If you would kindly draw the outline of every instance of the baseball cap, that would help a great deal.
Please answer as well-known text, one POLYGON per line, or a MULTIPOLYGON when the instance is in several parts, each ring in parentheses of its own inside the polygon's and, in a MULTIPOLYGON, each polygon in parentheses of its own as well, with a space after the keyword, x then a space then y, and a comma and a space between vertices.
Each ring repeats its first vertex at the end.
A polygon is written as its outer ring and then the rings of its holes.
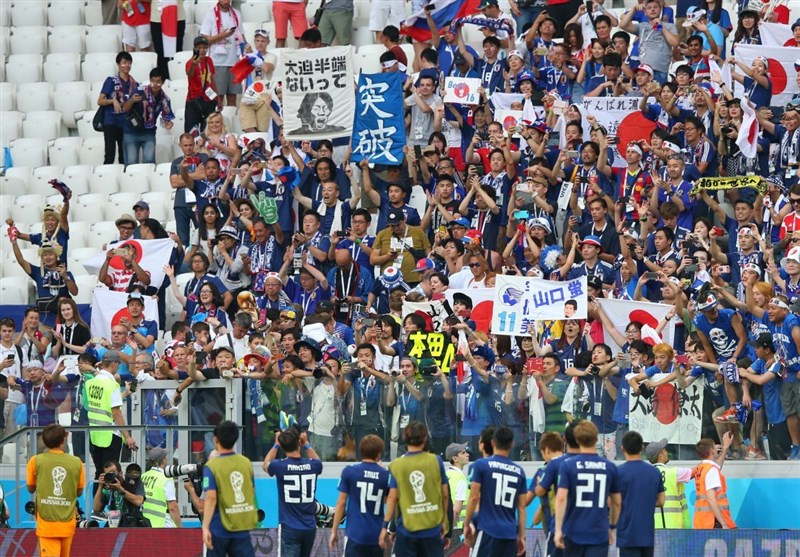
POLYGON ((461 452, 467 450, 468 444, 466 443, 461 444, 457 443, 450 443, 446 448, 445 453, 445 457, 447 461, 449 461, 461 452))
POLYGON ((149 210, 150 209, 149 204, 145 201, 142 200, 138 201, 134 204, 133 209, 135 210, 138 208, 149 210))
POLYGON ((771 351, 775 351, 775 348, 772 336, 768 333, 761 333, 756 339, 752 340, 749 344, 755 348, 767 348, 771 350, 771 351))
POLYGON ((146 458, 148 461, 157 462, 166 457, 168 453, 165 448, 159 447, 152 447, 146 451, 146 458))
POLYGON ((514 49, 514 50, 509 51, 507 56, 506 59, 508 59, 512 56, 516 56, 522 60, 524 60, 524 58, 519 50, 514 49))
POLYGON ((113 350, 107 350, 103 355, 101 359, 101 363, 120 363, 122 362, 119 351, 113 350))
POLYGON ((127 300, 126 305, 132 301, 138 301, 144 305, 144 296, 141 292, 135 291, 130 293, 129 294, 127 300))
POLYGON ((386 224, 389 225, 394 225, 402 223, 405 219, 405 214, 401 211, 396 210, 391 212, 388 214, 386 224))
POLYGON ((207 38, 207 37, 201 35, 199 36, 198 36, 194 39, 193 44, 195 47, 201 44, 209 45, 209 42, 207 38))
POLYGON ((549 222, 547 218, 543 217, 536 217, 529 221, 529 228, 538 227, 544 229, 548 234, 551 233, 551 227, 549 222))
POLYGON ((464 217, 460 217, 460 218, 450 221, 447 225, 448 227, 457 226, 461 226, 465 228, 470 228, 470 221, 464 217))
POLYGON ((599 237, 595 235, 587 235, 584 239, 580 241, 580 245, 586 244, 591 245, 597 246, 602 253, 602 246, 599 237))
POLYGON ((270 37, 269 32, 268 30, 264 29, 256 29, 254 32, 254 37, 257 36, 268 38, 270 37))
POLYGON ((642 71, 649 74, 652 78, 654 75, 654 71, 652 67, 650 65, 646 64, 640 64, 636 69, 635 71, 642 71))
POLYGON ((665 438, 659 441, 655 441, 648 444, 644 451, 645 455, 651 463, 656 461, 660 453, 668 444, 668 440, 665 438))
POLYGON ((423 271, 435 268, 434 267, 434 263, 428 258, 424 258, 417 261, 415 268, 418 271, 423 271))

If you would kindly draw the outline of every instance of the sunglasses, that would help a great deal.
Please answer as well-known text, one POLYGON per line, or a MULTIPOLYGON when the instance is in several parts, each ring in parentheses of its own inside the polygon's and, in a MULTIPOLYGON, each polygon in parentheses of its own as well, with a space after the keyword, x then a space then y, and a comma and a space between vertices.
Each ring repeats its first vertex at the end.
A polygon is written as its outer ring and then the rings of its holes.
POLYGON ((793 204, 795 204, 800 203, 800 198, 790 198, 790 202, 793 204))
POLYGON ((254 31, 254 36, 259 35, 269 38, 269 33, 267 30, 263 29, 258 29, 254 31))
POLYGON ((481 267, 481 264, 479 263, 471 263, 470 262, 469 267, 473 268, 477 268, 481 267))

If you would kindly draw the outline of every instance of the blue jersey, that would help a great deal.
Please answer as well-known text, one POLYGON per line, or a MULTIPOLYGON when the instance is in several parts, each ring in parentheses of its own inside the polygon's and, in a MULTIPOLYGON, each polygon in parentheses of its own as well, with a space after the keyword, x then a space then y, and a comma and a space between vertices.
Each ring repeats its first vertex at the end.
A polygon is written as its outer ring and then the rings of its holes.
POLYGON ((376 546, 378 542, 384 516, 384 501, 388 491, 388 484, 389 472, 376 463, 368 462, 363 462, 358 464, 347 466, 342 472, 338 488, 339 492, 348 494, 348 500, 346 510, 347 519, 346 532, 347 538, 358 544, 376 546))
POLYGON ((738 338, 732 326, 732 320, 735 313, 733 309, 718 309, 718 317, 714 323, 710 323, 706 315, 702 312, 697 315, 694 320, 697 327, 707 337, 713 348, 718 361, 720 363, 725 361, 733 356, 738 345, 738 338))
POLYGON ((562 463, 559 469, 558 480, 558 489, 564 488, 568 490, 567 505, 562 528, 565 537, 575 544, 592 545, 607 543, 609 534, 609 511, 607 501, 610 494, 620 492, 618 469, 614 463, 596 454, 578 454, 562 463))
POLYGON ((269 463, 267 470, 268 474, 275 477, 277 481, 279 523, 290 528, 301 530, 316 530, 315 513, 315 496, 317 476, 321 473, 323 466, 320 460, 304 458, 289 457, 279 460, 274 460, 269 463))
POLYGON ((525 493, 526 479, 523 469, 507 457, 495 455, 488 458, 480 459, 474 463, 472 470, 472 482, 481 485, 480 504, 480 529, 486 532, 494 538, 503 539, 517 539, 517 499, 525 493))
POLYGON ((619 478, 619 484, 622 495, 622 504, 618 522, 617 541, 617 546, 621 548, 632 547, 654 547, 654 519, 655 505, 658 494, 665 491, 663 480, 658 469, 650 464, 641 460, 632 460, 618 466, 619 478))
MULTIPOLYGON (((575 455, 569 454, 563 454, 551 460, 544 468, 539 481, 539 486, 549 492, 541 498, 541 504, 544 516, 544 528, 551 533, 555 533, 555 507, 554 502, 556 489, 554 489, 557 484, 558 480, 560 465, 567 459, 575 455)), ((529 491, 535 492, 537 478, 534 478, 531 483, 529 491)))
POLYGON ((786 419, 780 399, 781 382, 778 378, 778 364, 777 360, 768 366, 762 359, 757 359, 751 366, 752 371, 758 375, 764 375, 767 373, 773 373, 772 379, 767 383, 763 385, 764 405, 767 421, 771 425, 775 425, 783 423, 786 419))
POLYGON ((784 319, 780 325, 770 322, 768 318, 768 314, 765 312, 762 317, 762 322, 767 326, 775 341, 776 355, 777 359, 785 366, 787 372, 782 380, 788 383, 798 383, 797 373, 800 369, 800 356, 798 352, 797 346, 792 336, 792 332, 794 328, 800 326, 800 319, 796 316, 792 314, 788 314, 784 319))

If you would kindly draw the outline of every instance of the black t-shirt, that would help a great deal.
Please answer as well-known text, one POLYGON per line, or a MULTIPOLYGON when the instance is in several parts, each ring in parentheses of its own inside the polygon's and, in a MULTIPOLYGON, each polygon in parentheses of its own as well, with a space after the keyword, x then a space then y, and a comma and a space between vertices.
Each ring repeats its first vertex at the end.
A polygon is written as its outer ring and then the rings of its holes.
MULTIPOLYGON (((77 323, 70 327, 63 325, 59 325, 61 334, 64 341, 72 345, 79 346, 85 346, 91 339, 91 333, 89 329, 81 324, 77 323)), ((61 355, 77 355, 78 353, 62 345, 61 355)))
POLYGON ((199 371, 206 379, 220 379, 221 377, 220 373, 218 368, 206 368, 199 371))

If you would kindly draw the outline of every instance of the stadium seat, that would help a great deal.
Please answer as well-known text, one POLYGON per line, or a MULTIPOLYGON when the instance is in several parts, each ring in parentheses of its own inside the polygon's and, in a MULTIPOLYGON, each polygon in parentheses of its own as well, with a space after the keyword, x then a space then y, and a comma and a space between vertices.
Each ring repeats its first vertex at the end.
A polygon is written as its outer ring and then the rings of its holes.
MULTIPOLYGON (((102 136, 98 137, 98 133, 91 129, 91 117, 89 117, 89 123, 92 136, 85 138, 79 152, 79 161, 80 165, 98 166, 103 164, 104 158, 104 140, 102 136)), ((91 114, 87 112, 84 116, 86 119, 86 114, 91 114)))
POLYGON ((60 179, 62 175, 62 167, 52 166, 43 166, 34 168, 29 185, 29 192, 33 194, 37 193, 46 197, 56 193, 48 182, 53 179, 60 179))
POLYGON ((23 187, 22 191, 17 191, 15 195, 22 195, 26 194, 33 174, 33 167, 20 165, 16 165, 13 167, 5 170, 5 177, 8 178, 17 180, 21 182, 23 187))
POLYGON ((163 223, 164 223, 174 216, 172 211, 173 203, 170 192, 148 192, 142 194, 142 199, 148 203, 150 207, 150 213, 151 217, 156 219, 163 223))
POLYGON ((56 84, 67 82, 81 81, 81 55, 78 53, 68 53, 60 52, 47 55, 43 70, 44 76, 44 81, 56 84))
MULTIPOLYGON (((255 22, 259 22, 272 19, 272 2, 269 0, 244 0, 239 6, 243 21, 255 22)), ((248 35, 247 37, 250 42, 253 38, 252 35, 248 35)))
POLYGON ((94 103, 89 94, 90 86, 87 82, 76 81, 60 83, 56 86, 53 98, 53 108, 61 114, 63 125, 71 129, 77 129, 77 120, 87 111, 92 109, 94 103))
MULTIPOLYGON (((85 141, 99 138, 101 141, 101 146, 103 138, 101 133, 94 130, 92 122, 98 108, 93 100, 91 105, 91 109, 84 112, 76 122, 78 134, 85 141)), ((102 164, 102 158, 101 162, 95 164, 102 164)), ((87 162, 82 164, 92 164, 87 162)))
POLYGON ((67 133, 62 133, 62 121, 61 113, 53 110, 29 111, 23 124, 23 136, 26 138, 40 138, 49 141, 67 133))
POLYGON ((157 63, 157 56, 155 52, 143 52, 139 51, 130 53, 133 59, 133 62, 131 68, 131 74, 138 83, 143 84, 149 84, 149 74, 152 69, 156 67, 157 63))
MULTIPOLYGON (((183 308, 179 301, 174 297, 171 287, 168 287, 166 295, 166 308, 165 306, 167 320, 169 323, 172 318, 172 323, 179 318, 183 308)), ((184 287, 192 279, 193 275, 192 273, 182 273, 174 277, 177 283, 179 291, 183 291, 184 287)))
POLYGON ((43 55, 39 54, 12 54, 8 58, 5 68, 5 80, 18 85, 24 83, 38 82, 42 80, 43 55))
MULTIPOLYGON (((71 166, 65 167, 63 173, 63 181, 67 182, 71 186, 70 181, 83 180, 88 184, 89 177, 93 174, 94 170, 93 166, 77 164, 71 166)), ((60 142, 71 138, 59 138, 55 143, 57 147, 60 143, 60 142)), ((87 187, 87 190, 80 193, 82 195, 89 192, 87 187)))
POLYGON ((123 214, 133 214, 133 207, 135 203, 141 199, 141 193, 127 192, 121 192, 109 196, 106 214, 106 217, 110 220, 114 220, 123 214))
POLYGON ((9 46, 11 54, 45 54, 47 51, 47 44, 48 34, 47 27, 43 26, 28 26, 26 27, 12 27, 9 39, 9 46))
MULTIPOLYGON (((188 79, 169 79, 164 86, 164 91, 170 99, 173 111, 179 107, 183 107, 185 105, 185 101, 188 91, 188 79)), ((174 75, 172 69, 170 71, 170 75, 174 75)))
MULTIPOLYGON (((13 254, 13 249, 8 250, 8 256, 0 258, 0 272, 2 277, 19 277, 28 278, 28 276, 23 269, 17 262, 13 254)), ((3 301, 1 297, 0 301, 3 301)))
POLYGON ((154 173, 151 177, 150 188, 151 192, 171 192, 172 188, 169 180, 171 163, 163 163, 157 165, 154 173))
POLYGON ((74 249, 86 248, 86 241, 90 228, 91 221, 71 221, 69 233, 70 234, 69 247, 69 253, 72 253, 74 249))
POLYGON ((13 197, 23 194, 26 190, 27 185, 27 181, 18 177, 8 176, 8 169, 5 176, 0 177, 0 195, 10 195, 13 197))
POLYGON ((185 30, 184 39, 182 45, 178 45, 181 50, 193 51, 193 39, 199 35, 199 25, 195 24, 191 24, 187 22, 185 30))
POLYGON ((16 106, 15 95, 16 97, 16 84, 5 82, 0 82, 0 112, 14 111, 16 106))
POLYGON ((86 38, 86 53, 100 53, 115 52, 110 61, 114 62, 117 53, 122 48, 121 37, 121 25, 104 25, 100 26, 88 27, 86 38))
POLYGON ((94 247, 88 246, 73 249, 71 242, 68 257, 68 269, 76 275, 88 275, 88 272, 83 265, 82 262, 96 254, 98 250, 94 247))
POLYGON ((424 214, 426 209, 427 204, 427 200, 424 189, 420 186, 413 186, 409 202, 409 205, 417 209, 417 211, 422 211, 420 215, 424 214))
POLYGON ((11 23, 10 10, 10 3, 6 2, 0 2, 0 26, 5 28, 10 27, 11 23))
POLYGON ((90 246, 99 249, 105 244, 118 238, 118 231, 113 221, 104 221, 92 224, 87 241, 88 247, 90 246))
POLYGON ((102 165, 95 166, 94 172, 90 177, 90 193, 105 193, 110 195, 119 192, 119 179, 124 171, 124 166, 120 164, 114 164, 102 165))
POLYGON ((352 44, 357 47, 374 44, 374 33, 366 26, 359 26, 355 27, 352 35, 352 44))
MULTIPOLYGON (((375 54, 373 51, 363 52, 360 50, 354 55, 353 60, 355 67, 354 69, 356 74, 362 73, 381 73, 381 67, 379 59, 379 54, 375 54)), ((384 47, 380 44, 381 51, 385 51, 384 47)), ((378 45, 367 45, 370 46, 380 46, 378 45)), ((366 48, 362 46, 361 48, 366 48)))
POLYGON ((401 48, 406 55, 409 65, 413 61, 415 57, 414 48, 412 44, 405 43, 400 45, 401 48))
POLYGON ((43 139, 30 137, 31 138, 21 138, 16 140, 11 143, 11 153, 15 166, 27 166, 33 168, 40 166, 45 166, 47 163, 47 141, 43 139))
POLYGON ((81 68, 82 76, 83 80, 91 83, 98 82, 104 82, 106 78, 117 74, 117 67, 115 63, 116 52, 90 52, 85 55, 81 68))
POLYGON ((103 24, 102 5, 101 0, 87 0, 83 11, 84 23, 88 26, 98 26, 103 24))
POLYGON ((6 221, 4 220, 10 217, 11 213, 11 207, 14 203, 14 195, 8 194, 0 194, 0 222, 6 221))
POLYGON ((150 177, 155 171, 155 164, 132 164, 126 166, 125 171, 120 178, 120 192, 127 192, 140 194, 149 190, 150 177))
POLYGON ((73 298, 77 304, 90 304, 92 301, 92 296, 94 289, 98 283, 97 275, 84 274, 75 276, 75 281, 78 288, 78 294, 73 298))
POLYGON ((58 0, 50 3, 47 11, 48 19, 48 25, 52 27, 84 25, 84 0, 58 0))
MULTIPOLYGON (((37 222, 41 220, 42 216, 42 212, 44 205, 44 199, 41 195, 42 203, 40 204, 21 205, 15 204, 11 210, 11 217, 15 223, 28 222, 37 222)), ((28 232, 26 230, 20 229, 24 232, 28 232)))
POLYGON ((197 1, 194 7, 193 20, 198 26, 202 26, 204 20, 207 13, 211 11, 213 7, 217 4, 217 0, 197 0, 197 1))
POLYGON ((71 204, 71 216, 73 220, 81 220, 92 223, 101 221, 105 219, 105 211, 108 200, 107 194, 101 193, 90 193, 79 196, 79 198, 71 204))
POLYGON ((53 105, 53 95, 54 87, 52 83, 44 82, 36 83, 24 83, 17 86, 17 91, 18 95, 17 102, 17 108, 20 112, 27 113, 36 111, 51 110, 53 105))
POLYGON ((55 27, 50 34, 48 41, 48 51, 51 53, 77 53, 82 54, 85 49, 86 28, 82 25, 66 25, 59 27, 55 27))
POLYGON ((9 276, 0 278, 0 299, 4 300, 4 303, 23 305, 27 305, 30 303, 33 281, 27 277, 9 276))
POLYGON ((11 3, 10 13, 11 17, 11 25, 16 27, 29 26, 47 26, 47 0, 16 0, 11 3))
MULTIPOLYGON (((45 196, 38 193, 26 193, 22 195, 18 195, 15 199, 15 206, 30 207, 28 206, 38 207, 40 211, 45 205, 45 196)), ((32 222, 30 218, 26 222, 32 222)), ((34 219, 33 221, 40 220, 42 219, 34 219)))
POLYGON ((22 124, 24 119, 24 115, 22 112, 14 111, 4 111, 0 113, 0 122, 3 122, 0 126, 0 146, 5 147, 10 145, 15 140, 22 136, 22 124))

